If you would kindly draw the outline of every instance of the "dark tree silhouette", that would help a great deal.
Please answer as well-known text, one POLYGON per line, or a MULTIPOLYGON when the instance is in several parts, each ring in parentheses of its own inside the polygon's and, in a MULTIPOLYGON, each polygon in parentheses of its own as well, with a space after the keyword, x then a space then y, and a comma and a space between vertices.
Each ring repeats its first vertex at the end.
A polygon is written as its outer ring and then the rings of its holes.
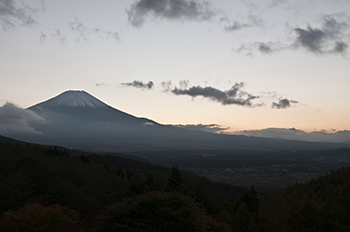
POLYGON ((169 177, 168 176, 167 185, 167 191, 170 192, 181 192, 183 189, 183 184, 184 180, 182 179, 180 170, 175 166, 173 166, 171 170, 171 173, 169 177))
POLYGON ((148 192, 148 193, 125 199, 124 201, 112 205, 107 211, 102 219, 98 232, 112 232, 116 231, 133 232, 139 231, 148 232, 164 231, 169 232, 176 232, 180 231, 185 232, 203 232, 216 231, 221 232, 230 231, 230 229, 227 225, 216 221, 206 214, 205 210, 201 209, 191 198, 181 193, 175 192, 165 193, 167 192, 148 192))

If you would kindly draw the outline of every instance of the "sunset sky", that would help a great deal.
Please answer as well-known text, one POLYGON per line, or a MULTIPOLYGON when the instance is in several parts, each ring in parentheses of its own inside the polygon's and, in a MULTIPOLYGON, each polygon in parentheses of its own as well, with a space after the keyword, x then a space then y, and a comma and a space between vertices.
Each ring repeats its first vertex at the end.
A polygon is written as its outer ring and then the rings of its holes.
POLYGON ((350 63, 349 56, 350 34, 350 0, 217 0, 213 1, 179 0, 55 0, 0 0, 0 107, 8 101, 23 109, 55 96, 67 90, 84 90, 112 107, 139 117, 145 117, 163 124, 215 124, 229 132, 245 130, 260 130, 266 128, 296 128, 307 132, 325 130, 329 132, 350 129, 350 63))

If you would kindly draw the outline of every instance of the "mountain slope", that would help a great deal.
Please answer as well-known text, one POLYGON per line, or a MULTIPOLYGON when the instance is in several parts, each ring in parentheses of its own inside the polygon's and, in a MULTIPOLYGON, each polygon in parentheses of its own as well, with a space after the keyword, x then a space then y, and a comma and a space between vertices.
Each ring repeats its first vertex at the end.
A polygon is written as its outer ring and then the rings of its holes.
POLYGON ((19 134, 11 137, 25 141, 44 144, 51 144, 92 151, 111 151, 115 152, 140 151, 179 149, 205 149, 256 149, 289 150, 332 149, 343 147, 350 147, 350 144, 317 143, 263 138, 252 137, 233 135, 225 135, 215 134, 198 131, 191 131, 167 125, 162 125, 148 119, 136 117, 111 107, 84 91, 67 91, 57 96, 28 108, 27 110, 33 111, 41 117, 45 119, 45 122, 38 122, 30 125, 42 134, 31 135, 19 134))
MULTIPOLYGON (((61 114, 65 116, 70 115, 76 118, 83 119, 89 119, 92 121, 113 121, 118 120, 124 122, 136 122, 138 118, 131 115, 118 110, 111 107, 89 94, 84 91, 74 91, 70 90, 62 93, 55 97, 43 102, 30 107, 28 109, 42 115, 47 118, 46 114, 55 114, 57 117, 61 114)), ((142 120, 143 124, 146 120, 142 120)))

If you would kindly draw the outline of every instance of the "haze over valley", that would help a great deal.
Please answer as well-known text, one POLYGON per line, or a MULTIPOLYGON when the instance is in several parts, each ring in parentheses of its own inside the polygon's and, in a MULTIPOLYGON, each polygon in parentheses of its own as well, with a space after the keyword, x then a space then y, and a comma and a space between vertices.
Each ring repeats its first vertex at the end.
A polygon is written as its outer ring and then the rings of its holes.
POLYGON ((84 91, 66 91, 46 101, 37 104, 26 109, 19 109, 12 105, 6 105, 2 109, 10 108, 5 115, 10 122, 2 126, 3 135, 30 142, 51 145, 56 145, 96 152, 106 151, 113 152, 134 152, 168 150, 201 150, 223 150, 242 149, 279 151, 284 150, 301 150, 332 149, 346 147, 350 147, 350 143, 321 143, 292 140, 274 139, 210 133, 197 130, 189 130, 176 126, 160 124, 150 119, 136 117, 111 107, 84 91))

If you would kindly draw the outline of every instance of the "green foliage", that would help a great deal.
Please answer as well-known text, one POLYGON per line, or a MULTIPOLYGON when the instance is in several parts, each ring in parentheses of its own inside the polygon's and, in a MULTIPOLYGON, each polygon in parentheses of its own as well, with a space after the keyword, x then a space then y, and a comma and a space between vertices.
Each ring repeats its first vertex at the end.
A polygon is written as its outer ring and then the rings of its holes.
POLYGON ((126 232, 139 231, 148 232, 163 231, 174 232, 181 231, 185 232, 224 231, 229 231, 227 226, 219 223, 213 220, 189 197, 177 192, 166 193, 156 192, 148 192, 148 193, 130 198, 128 198, 121 202, 113 205, 109 208, 101 223, 99 230, 101 232, 123 231, 126 232))

